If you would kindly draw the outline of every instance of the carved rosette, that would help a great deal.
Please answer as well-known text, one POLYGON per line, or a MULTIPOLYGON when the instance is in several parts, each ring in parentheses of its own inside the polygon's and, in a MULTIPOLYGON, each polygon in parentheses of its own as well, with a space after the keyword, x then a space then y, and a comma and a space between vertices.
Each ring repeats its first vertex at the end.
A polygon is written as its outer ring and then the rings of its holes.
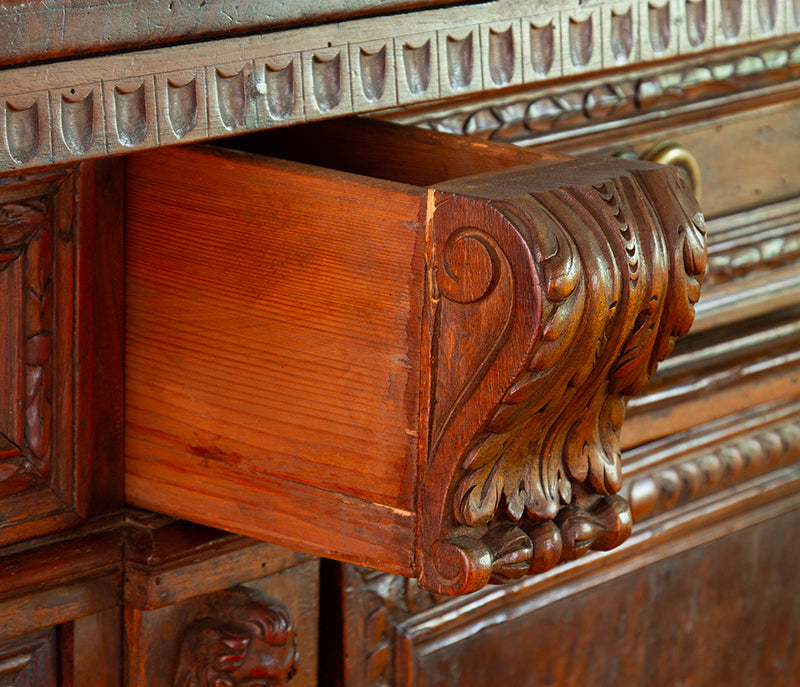
POLYGON ((671 169, 636 161, 566 161, 540 168, 502 172, 482 181, 456 180, 431 191, 428 232, 429 296, 426 333, 431 363, 423 421, 425 441, 421 458, 420 585, 438 593, 459 594, 543 571, 592 549, 608 550, 625 541, 631 530, 630 507, 617 493, 621 486, 619 434, 625 411, 625 397, 640 391, 679 336, 689 331, 705 268, 706 253, 704 223, 696 202, 671 169))
POLYGON ((286 684, 295 673, 298 656, 293 618, 283 603, 253 589, 240 587, 208 596, 205 607, 185 631, 174 682, 175 687, 231 687, 267 684, 280 687, 286 684))

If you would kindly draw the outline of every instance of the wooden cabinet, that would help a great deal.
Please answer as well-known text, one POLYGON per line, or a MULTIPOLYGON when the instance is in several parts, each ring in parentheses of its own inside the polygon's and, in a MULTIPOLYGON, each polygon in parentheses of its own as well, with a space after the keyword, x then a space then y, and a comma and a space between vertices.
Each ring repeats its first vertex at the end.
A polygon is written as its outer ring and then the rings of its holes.
POLYGON ((555 2, 537 8, 517 2, 302 2, 294 6, 258 0, 233 10, 211 0, 188 17, 188 5, 83 8, 60 1, 0 10, 0 152, 0 684, 69 687, 189 687, 276 684, 364 687, 427 685, 800 685, 800 557, 793 542, 800 525, 800 282, 797 216, 800 206, 800 16, 793 2, 555 2), (700 193, 705 225, 688 191, 700 193))

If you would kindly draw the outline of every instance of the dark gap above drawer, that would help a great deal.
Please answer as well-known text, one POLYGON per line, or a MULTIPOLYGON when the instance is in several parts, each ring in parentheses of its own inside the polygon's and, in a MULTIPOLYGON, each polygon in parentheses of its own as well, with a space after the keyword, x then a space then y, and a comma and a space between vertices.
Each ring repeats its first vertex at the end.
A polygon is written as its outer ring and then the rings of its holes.
MULTIPOLYGON (((532 151, 509 145, 444 135, 425 130, 367 119, 349 118, 268 131, 224 140, 216 144, 223 147, 358 174, 424 187, 455 178, 496 171, 522 165, 536 165, 532 151), (389 150, 386 146, 387 134, 396 141, 389 150)), ((560 154, 537 150, 535 155, 542 164, 567 158, 560 154)))

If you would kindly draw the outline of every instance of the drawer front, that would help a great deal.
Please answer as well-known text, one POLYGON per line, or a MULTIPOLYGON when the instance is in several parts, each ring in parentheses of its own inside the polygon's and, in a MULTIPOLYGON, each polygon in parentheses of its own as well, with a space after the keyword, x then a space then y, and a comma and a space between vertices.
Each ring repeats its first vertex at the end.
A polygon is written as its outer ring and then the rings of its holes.
POLYGON ((640 388, 692 319, 705 261, 704 229, 694 200, 670 168, 621 159, 586 161, 372 123, 345 122, 237 143, 253 151, 291 154, 326 168, 223 149, 187 148, 136 156, 127 161, 126 226, 126 496, 131 504, 420 579, 438 593, 461 593, 551 567, 592 547, 612 548, 629 533, 629 510, 620 497, 618 436, 625 396, 640 388), (595 524, 589 537, 578 536, 586 517, 595 524))
MULTIPOLYGON (((380 685, 440 687, 476 687, 489 684, 512 684, 526 686, 588 684, 609 687, 625 684, 671 687, 677 684, 707 685, 721 683, 737 687, 798 681, 800 664, 792 639, 800 631, 798 610, 788 608, 787 590, 796 589, 800 558, 786 538, 798 533, 800 519, 796 511, 697 546, 698 539, 691 535, 683 542, 672 539, 667 547, 649 551, 646 560, 617 565, 612 559, 579 573, 509 589, 450 601, 444 606, 395 580, 351 568, 347 572, 346 635, 348 654, 343 683, 351 687, 376 687, 380 685)), ((706 534, 701 526, 694 533, 706 534)))
POLYGON ((553 147, 576 153, 616 154, 630 150, 644 158, 665 141, 674 141, 689 151, 697 161, 703 182, 702 207, 707 218, 714 218, 784 200, 800 195, 800 163, 796 154, 796 143, 800 138, 800 107, 795 100, 773 103, 761 103, 746 108, 726 109, 719 111, 699 108, 690 115, 668 118, 659 123, 626 127, 600 139, 596 136, 576 137, 567 143, 553 147))

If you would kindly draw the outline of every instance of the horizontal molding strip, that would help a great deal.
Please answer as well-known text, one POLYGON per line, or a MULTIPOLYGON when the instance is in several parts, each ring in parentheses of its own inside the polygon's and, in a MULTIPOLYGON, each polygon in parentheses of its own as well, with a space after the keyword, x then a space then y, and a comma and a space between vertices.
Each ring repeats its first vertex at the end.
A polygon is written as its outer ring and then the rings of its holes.
POLYGON ((622 72, 599 72, 578 81, 549 82, 540 88, 499 93, 486 93, 453 102, 448 101, 392 111, 380 116, 395 122, 450 133, 473 136, 520 145, 549 145, 599 131, 610 123, 660 121, 666 112, 673 113, 711 101, 715 103, 778 90, 794 88, 800 77, 800 40, 794 35, 773 41, 736 46, 723 52, 689 56, 677 61, 633 65, 622 72))
POLYGON ((626 482, 622 492, 630 502, 636 522, 730 489, 757 477, 791 465, 800 466, 800 401, 786 403, 769 404, 718 420, 689 431, 676 439, 672 437, 626 452, 624 459, 626 482))
POLYGON ((793 0, 649 0, 579 2, 560 0, 533 4, 519 0, 501 1, 369 18, 177 46, 1 70, 0 75, 0 171, 10 171, 218 137, 356 113, 364 113, 490 91, 656 61, 797 33, 800 25, 793 0))

